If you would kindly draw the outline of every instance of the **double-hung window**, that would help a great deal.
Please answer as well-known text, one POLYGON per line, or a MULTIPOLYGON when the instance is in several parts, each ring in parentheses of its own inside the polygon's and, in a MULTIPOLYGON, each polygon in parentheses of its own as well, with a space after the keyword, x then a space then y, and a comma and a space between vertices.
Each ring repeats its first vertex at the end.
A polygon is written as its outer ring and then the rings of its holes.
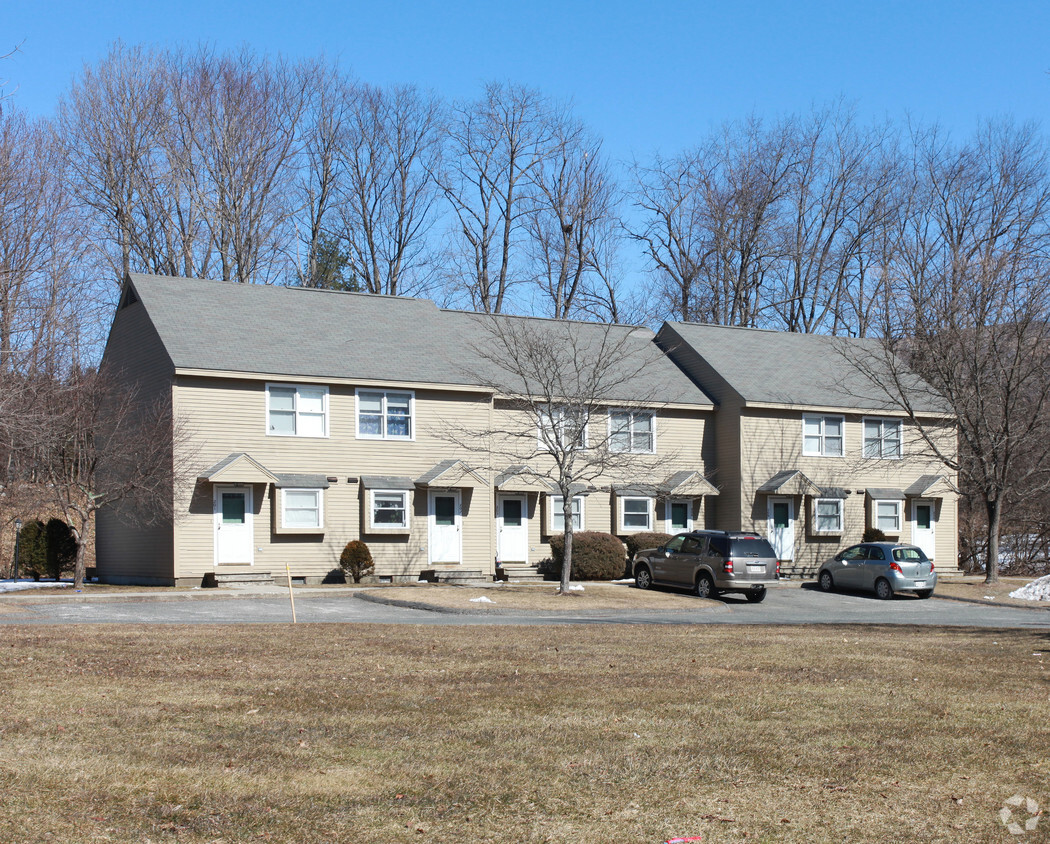
POLYGON ((267 384, 267 434, 277 436, 328 437, 328 388, 320 386, 267 384))
POLYGON ((902 432, 902 420, 867 418, 863 420, 863 446, 865 458, 898 459, 902 456, 901 446, 902 432))
POLYGON ((292 489, 286 488, 281 490, 281 527, 287 530, 315 530, 323 527, 323 495, 321 489, 292 489))
POLYGON ((560 406, 544 407, 539 416, 538 446, 541 450, 555 453, 565 449, 587 448, 587 425, 589 417, 585 409, 560 406))
POLYGON ((414 401, 414 393, 408 392, 358 390, 356 395, 357 403, 357 438, 408 440, 414 439, 413 419, 414 401))
POLYGON ((372 490, 371 495, 371 527, 377 529, 408 529, 408 492, 404 490, 372 490))
POLYGON ((653 519, 653 499, 648 497, 634 496, 620 496, 620 526, 622 532, 648 531, 652 529, 653 519))
POLYGON ((810 415, 803 415, 803 455, 840 457, 844 455, 844 417, 838 416, 810 415))
POLYGON ((813 527, 815 533, 839 534, 843 532, 843 500, 835 498, 816 498, 814 502, 814 522, 813 527))
POLYGON ((609 415, 609 450, 615 452, 654 453, 654 416, 652 412, 644 411, 610 410, 609 415))
POLYGON ((872 502, 874 527, 887 533, 899 534, 901 525, 901 500, 875 500, 872 502))
MULTIPOLYGON (((551 511, 551 533, 564 533, 565 527, 562 496, 549 496, 551 511)), ((583 496, 575 496, 572 500, 571 506, 573 531, 582 531, 584 526, 583 515, 583 496)))

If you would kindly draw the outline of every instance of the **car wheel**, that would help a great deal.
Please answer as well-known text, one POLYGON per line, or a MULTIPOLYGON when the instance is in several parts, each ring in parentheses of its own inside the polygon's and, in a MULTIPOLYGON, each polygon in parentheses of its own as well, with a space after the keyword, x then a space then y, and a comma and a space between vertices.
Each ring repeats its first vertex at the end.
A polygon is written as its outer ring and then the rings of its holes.
POLYGON ((834 586, 831 574, 827 571, 822 571, 819 576, 819 586, 822 591, 827 592, 831 592, 834 586))
POLYGON ((767 591, 765 587, 758 587, 760 588, 748 590, 745 594, 747 601, 753 603, 760 603, 765 599, 767 591))
POLYGON ((875 584, 875 592, 877 597, 881 600, 887 600, 893 597, 893 591, 889 581, 883 578, 879 578, 875 584))
POLYGON ((650 589, 652 585, 652 579, 651 574, 647 566, 641 565, 635 569, 635 581, 637 588, 644 590, 650 589))
POLYGON ((712 578, 705 572, 701 572, 697 577, 694 591, 697 597, 704 598, 714 598, 717 594, 712 578))
POLYGON ((930 597, 933 593, 933 589, 926 589, 924 590, 919 590, 916 592, 917 596, 921 599, 926 599, 930 597))

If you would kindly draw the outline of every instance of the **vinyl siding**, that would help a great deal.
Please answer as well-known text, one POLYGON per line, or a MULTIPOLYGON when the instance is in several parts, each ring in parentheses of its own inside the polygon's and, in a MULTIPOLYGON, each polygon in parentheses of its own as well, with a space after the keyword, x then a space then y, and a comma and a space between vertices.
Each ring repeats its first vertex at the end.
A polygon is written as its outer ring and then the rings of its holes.
MULTIPOLYGON (((174 555, 171 520, 149 526, 128 523, 113 508, 104 508, 96 514, 96 566, 101 579, 111 582, 154 582, 160 584, 171 583, 174 576, 174 555)), ((141 303, 135 303, 121 309, 116 313, 101 365, 101 371, 123 388, 136 390, 137 397, 146 403, 170 398, 173 375, 173 366, 150 319, 141 303)))

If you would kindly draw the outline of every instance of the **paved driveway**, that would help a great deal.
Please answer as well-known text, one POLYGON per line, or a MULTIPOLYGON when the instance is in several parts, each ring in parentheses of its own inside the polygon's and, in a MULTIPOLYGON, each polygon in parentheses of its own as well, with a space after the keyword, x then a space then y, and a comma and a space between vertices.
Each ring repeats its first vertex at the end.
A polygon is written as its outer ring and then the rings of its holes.
MULTIPOLYGON (((727 596, 714 607, 682 593, 680 610, 669 611, 618 611, 476 614, 442 612, 386 605, 362 599, 352 591, 296 594, 296 609, 299 623, 363 623, 443 625, 574 624, 790 624, 888 624, 1009 628, 1050 629, 1050 608, 1017 608, 940 599, 919 600, 906 596, 883 602, 866 595, 828 594, 792 584, 772 590, 763 604, 751 604, 735 596, 727 596)), ((11 597, 0 601, 0 624, 78 624, 87 623, 218 624, 288 623, 291 617, 287 595, 275 590, 255 593, 172 596, 163 600, 119 596, 54 597, 44 602, 11 597)))

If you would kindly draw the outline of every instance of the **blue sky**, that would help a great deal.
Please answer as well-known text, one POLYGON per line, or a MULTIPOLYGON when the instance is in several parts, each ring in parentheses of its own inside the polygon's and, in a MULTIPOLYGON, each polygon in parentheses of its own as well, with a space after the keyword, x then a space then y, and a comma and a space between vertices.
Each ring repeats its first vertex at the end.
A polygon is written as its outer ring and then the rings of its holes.
POLYGON ((1043 2, 820 2, 625 2, 621 0, 508 3, 454 2, 330 2, 326 0, 231 2, 60 2, 13 0, 0 16, 0 53, 18 44, 21 52, 0 64, 0 75, 22 109, 48 115, 82 64, 95 62, 115 39, 161 46, 207 42, 222 49, 249 45, 262 52, 305 57, 323 52, 371 83, 412 82, 451 98, 474 97, 486 80, 507 80, 527 84, 574 103, 577 114, 601 136, 613 158, 647 157, 654 149, 670 154, 693 144, 715 125, 755 112, 769 118, 841 97, 856 103, 861 116, 940 122, 957 134, 968 135, 979 119, 1006 115, 1042 123, 1050 100, 1050 4, 1043 2))

